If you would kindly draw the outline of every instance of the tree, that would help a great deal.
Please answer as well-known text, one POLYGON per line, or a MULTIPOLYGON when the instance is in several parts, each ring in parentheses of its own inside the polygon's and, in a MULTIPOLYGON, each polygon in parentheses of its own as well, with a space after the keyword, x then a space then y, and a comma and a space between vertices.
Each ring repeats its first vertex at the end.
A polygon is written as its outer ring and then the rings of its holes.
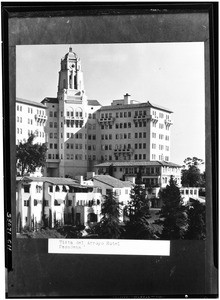
POLYGON ((33 143, 35 136, 34 134, 31 134, 27 141, 16 146, 16 150, 17 168, 19 168, 21 172, 21 176, 24 176, 25 173, 31 173, 35 172, 36 168, 42 167, 45 165, 46 159, 46 154, 47 148, 45 143, 41 145, 37 144, 33 144, 33 143))
POLYGON ((205 215, 205 205, 201 203, 197 200, 191 200, 191 204, 188 207, 188 212, 187 210, 188 218, 188 228, 185 235, 185 239, 190 239, 201 240, 205 239, 206 232, 205 215))
POLYGON ((112 191, 109 191, 105 197, 104 201, 101 208, 101 213, 103 216, 100 221, 95 227, 94 229, 94 233, 97 233, 100 238, 105 238, 116 239, 120 237, 122 231, 122 227, 121 227, 119 218, 121 209, 120 210, 120 205, 118 201, 114 195, 112 191))
POLYGON ((184 164, 189 167, 195 165, 193 166, 198 166, 205 163, 204 162, 203 160, 196 157, 192 157, 192 158, 189 157, 184 160, 184 164))
POLYGON ((203 160, 195 157, 192 158, 188 157, 188 158, 184 160, 184 168, 182 171, 182 175, 181 182, 184 187, 198 187, 205 184, 203 175, 200 173, 200 169, 198 167, 199 165, 204 164, 203 160))
POLYGON ((154 235, 148 220, 150 216, 149 207, 149 203, 146 194, 145 188, 141 185, 135 185, 130 194, 131 200, 128 207, 128 216, 129 220, 126 224, 125 229, 125 238, 138 239, 148 239, 153 238, 154 235))
POLYGON ((160 237, 163 239, 183 239, 185 233, 187 229, 187 216, 185 208, 183 204, 179 189, 176 185, 176 182, 171 175, 170 183, 160 193, 160 197, 162 201, 162 207, 160 213, 159 212, 160 220, 156 223, 162 225, 162 231, 160 237))

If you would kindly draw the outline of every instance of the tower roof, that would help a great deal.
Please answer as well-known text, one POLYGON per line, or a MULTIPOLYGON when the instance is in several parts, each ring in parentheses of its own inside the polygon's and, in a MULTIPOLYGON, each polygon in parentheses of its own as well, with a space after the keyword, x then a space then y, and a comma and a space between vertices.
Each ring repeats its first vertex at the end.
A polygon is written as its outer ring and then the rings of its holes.
POLYGON ((76 53, 72 51, 72 47, 69 47, 69 52, 65 55, 65 59, 69 58, 72 59, 78 59, 78 57, 76 53))

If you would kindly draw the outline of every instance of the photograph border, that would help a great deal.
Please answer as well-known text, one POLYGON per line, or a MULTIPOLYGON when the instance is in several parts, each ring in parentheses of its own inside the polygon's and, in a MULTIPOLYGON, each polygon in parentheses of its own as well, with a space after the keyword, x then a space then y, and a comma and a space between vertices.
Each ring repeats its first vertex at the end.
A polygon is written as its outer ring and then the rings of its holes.
POLYGON ((172 296, 179 297, 196 295, 213 297, 217 295, 218 239, 217 235, 218 205, 218 142, 218 89, 217 73, 218 57, 217 53, 218 37, 218 2, 200 3, 189 2, 185 3, 147 3, 143 2, 115 3, 88 3, 84 4, 74 3, 23 3, 3 2, 2 7, 3 73, 3 99, 4 187, 5 250, 5 261, 8 273, 7 297, 41 297, 45 296, 74 297, 148 296, 172 296), (205 45, 205 79, 206 145, 207 215, 207 237, 205 241, 171 241, 171 258, 165 258, 100 255, 81 255, 69 256, 48 254, 47 247, 47 240, 16 240, 16 226, 15 197, 15 143, 16 55, 15 51, 16 45, 45 44, 135 43, 158 42, 194 42, 203 41, 205 45), (57 275, 45 270, 46 263, 57 271, 57 275), (65 280, 61 280, 62 285, 65 281, 66 288, 57 283, 58 279, 63 276, 65 280), (88 273, 95 270, 96 278, 91 278, 88 273), (69 276, 77 284, 71 287, 69 276), (165 281, 158 287, 157 279, 165 281), (69 28, 67 20, 71 19, 72 28, 69 28), (33 274, 38 282, 31 282, 33 274), (107 278, 103 278, 103 271, 107 272, 107 278), (180 265, 180 260, 185 260, 184 266, 180 265), (61 273, 61 261, 65 271, 61 273), (84 286, 85 279, 91 281, 84 286), (147 286, 145 282, 151 282, 151 287, 147 286), (190 267, 191 262, 195 263, 194 268, 190 267), (66 271, 70 265, 73 271, 66 271), (23 284, 27 278, 25 291, 23 284), (51 281, 51 285, 44 283, 51 281), (193 278, 198 275, 197 281, 193 278), (150 269, 151 276, 147 273, 150 269), (24 278, 20 278, 22 273, 24 278), (169 281, 166 276, 170 277, 169 281))

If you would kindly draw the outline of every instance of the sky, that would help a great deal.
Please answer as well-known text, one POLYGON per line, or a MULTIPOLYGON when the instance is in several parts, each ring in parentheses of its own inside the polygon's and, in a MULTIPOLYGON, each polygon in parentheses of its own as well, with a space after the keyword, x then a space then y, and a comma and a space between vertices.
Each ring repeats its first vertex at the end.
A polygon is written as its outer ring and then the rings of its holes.
POLYGON ((194 156, 205 160, 205 103, 204 42, 193 42, 189 43, 158 43, 106 44, 40 45, 28 45, 16 46, 16 96, 22 98, 38 102, 42 101, 46 97, 56 97, 61 58, 65 56, 71 46, 74 52, 80 57, 84 78, 84 86, 88 99, 96 99, 103 105, 108 105, 115 99, 122 99, 124 94, 129 93, 132 99, 142 102, 149 101, 169 109, 173 112, 172 116, 173 124, 171 131, 171 156, 170 161, 182 165, 185 158, 194 156))

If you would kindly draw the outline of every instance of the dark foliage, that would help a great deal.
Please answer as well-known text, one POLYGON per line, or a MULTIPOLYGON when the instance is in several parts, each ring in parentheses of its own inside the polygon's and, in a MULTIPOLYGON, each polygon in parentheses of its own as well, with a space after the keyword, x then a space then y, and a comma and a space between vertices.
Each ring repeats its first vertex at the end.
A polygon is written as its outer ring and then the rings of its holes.
POLYGON ((125 229, 124 238, 133 239, 146 239, 155 238, 154 233, 152 227, 149 223, 148 220, 150 216, 149 207, 149 203, 146 194, 145 188, 141 185, 135 185, 131 192, 131 200, 129 205, 127 209, 128 221, 126 222, 125 229))
POLYGON ((201 174, 200 170, 198 167, 199 165, 204 164, 203 160, 199 159, 195 157, 191 158, 188 157, 188 158, 184 160, 184 164, 185 169, 182 170, 182 175, 181 182, 184 187, 194 187, 205 186, 205 173, 201 174))
POLYGON ((161 210, 159 214, 160 220, 156 223, 163 226, 162 232, 159 236, 163 239, 183 239, 187 228, 187 216, 186 209, 183 205, 181 197, 179 188, 176 186, 176 182, 174 180, 172 176, 169 183, 166 188, 161 191, 160 196, 163 204, 161 210))
POLYGON ((119 221, 120 213, 120 205, 118 201, 114 195, 112 191, 106 195, 103 203, 102 204, 101 212, 103 216, 98 224, 94 227, 93 232, 93 233, 98 234, 99 239, 100 238, 108 238, 113 239, 120 238, 122 230, 122 226, 120 224, 120 219, 119 221))
POLYGON ((33 144, 33 139, 34 141, 35 135, 31 134, 27 141, 16 146, 16 150, 17 168, 21 170, 21 175, 22 177, 25 173, 31 173, 35 172, 36 168, 44 166, 46 161, 46 154, 47 148, 45 143, 41 145, 37 144, 33 144))
POLYGON ((206 232, 205 213, 206 215, 205 209, 205 205, 200 203, 198 200, 191 200, 191 204, 189 205, 187 210, 188 218, 188 228, 185 235, 185 239, 204 240, 205 238, 206 232))

